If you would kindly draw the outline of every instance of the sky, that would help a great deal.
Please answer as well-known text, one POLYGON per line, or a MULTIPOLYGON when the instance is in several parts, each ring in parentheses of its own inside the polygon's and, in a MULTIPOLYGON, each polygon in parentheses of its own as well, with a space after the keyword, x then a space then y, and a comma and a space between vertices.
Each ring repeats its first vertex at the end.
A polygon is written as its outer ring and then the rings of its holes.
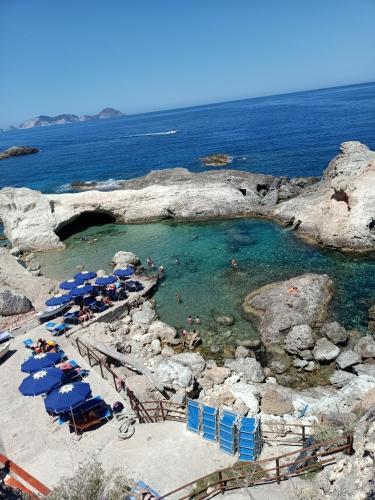
POLYGON ((14 125, 41 114, 52 115, 61 113, 94 114, 107 105, 129 114, 311 89, 375 81, 375 0, 104 0, 0 0, 0 127, 14 125))

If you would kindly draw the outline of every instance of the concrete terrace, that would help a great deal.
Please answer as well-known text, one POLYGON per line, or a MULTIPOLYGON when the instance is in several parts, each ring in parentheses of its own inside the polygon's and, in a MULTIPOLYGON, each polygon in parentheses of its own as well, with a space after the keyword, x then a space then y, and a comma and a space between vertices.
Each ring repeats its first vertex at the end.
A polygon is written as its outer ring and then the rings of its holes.
MULTIPOLYGON (((184 424, 177 422, 166 422, 155 424, 137 424, 135 434, 128 440, 120 441, 117 436, 116 420, 112 420, 98 428, 84 433, 81 439, 70 433, 67 424, 61 426, 52 422, 51 418, 45 411, 42 397, 23 397, 17 388, 25 376, 20 370, 25 354, 22 340, 29 337, 35 341, 40 337, 50 338, 43 325, 39 325, 31 330, 16 336, 11 345, 12 354, 0 364, 1 389, 0 394, 0 433, 4 454, 24 468, 49 487, 53 487, 62 477, 71 475, 79 463, 95 455, 103 464, 104 468, 110 470, 115 467, 122 468, 127 476, 136 480, 141 479, 160 492, 165 493, 198 477, 234 463, 236 459, 220 452, 215 444, 209 443, 187 431, 184 424)), ((101 395, 109 405, 122 397, 81 358, 69 339, 64 337, 59 337, 58 341, 69 358, 73 358, 84 368, 90 369, 90 374, 85 380, 91 385, 93 395, 101 395)))

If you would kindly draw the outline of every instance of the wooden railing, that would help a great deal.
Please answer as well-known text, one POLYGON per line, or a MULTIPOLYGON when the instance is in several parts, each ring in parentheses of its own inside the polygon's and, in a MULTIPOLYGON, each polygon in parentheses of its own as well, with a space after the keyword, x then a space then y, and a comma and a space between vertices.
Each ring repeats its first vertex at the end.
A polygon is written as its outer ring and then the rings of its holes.
POLYGON ((166 400, 158 400, 141 402, 137 400, 132 401, 130 396, 130 398, 133 410, 136 414, 140 423, 154 423, 169 420, 181 422, 186 422, 186 413, 184 408, 179 404, 166 400))
POLYGON ((118 376, 98 354, 94 350, 90 348, 80 340, 77 338, 75 340, 79 354, 83 357, 87 356, 90 367, 99 366, 100 372, 103 379, 107 379, 105 375, 106 373, 110 379, 112 379, 115 390, 119 393, 122 389, 121 380, 118 376))
POLYGON ((50 489, 26 471, 13 462, 7 457, 1 454, 0 455, 0 462, 4 467, 2 473, 6 472, 7 476, 3 480, 4 484, 14 489, 18 489, 29 496, 31 500, 35 500, 40 499, 40 496, 47 496, 51 491, 50 489))
POLYGON ((352 435, 343 436, 330 440, 314 444, 308 447, 267 459, 255 461, 251 463, 239 463, 232 467, 219 470, 190 482, 162 496, 162 498, 171 498, 181 500, 193 499, 200 500, 211 498, 220 493, 241 488, 248 487, 275 482, 279 484, 283 480, 300 475, 313 470, 317 470, 336 461, 334 455, 340 452, 353 453, 352 440, 352 435), (301 458, 298 458, 302 451, 305 455, 301 458), (293 456, 297 456, 297 460, 291 460, 293 456))

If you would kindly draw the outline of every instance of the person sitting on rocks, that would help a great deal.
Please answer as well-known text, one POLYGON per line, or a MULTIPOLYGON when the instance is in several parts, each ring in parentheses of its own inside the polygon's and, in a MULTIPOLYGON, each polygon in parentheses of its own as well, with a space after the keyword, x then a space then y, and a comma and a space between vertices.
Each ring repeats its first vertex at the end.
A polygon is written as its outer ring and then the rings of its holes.
POLYGON ((200 341, 199 332, 195 330, 193 330, 191 334, 189 336, 189 349, 192 349, 197 346, 197 345, 200 341))

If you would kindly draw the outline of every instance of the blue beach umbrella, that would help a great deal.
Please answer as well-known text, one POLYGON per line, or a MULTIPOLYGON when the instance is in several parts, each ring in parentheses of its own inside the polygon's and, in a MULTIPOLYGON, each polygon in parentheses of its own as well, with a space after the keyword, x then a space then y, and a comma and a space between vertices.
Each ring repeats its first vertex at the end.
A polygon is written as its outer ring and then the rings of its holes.
POLYGON ((60 283, 60 285, 59 285, 61 289, 66 290, 71 290, 78 286, 83 284, 84 281, 81 279, 71 279, 60 283))
POLYGON ((83 403, 91 394, 91 388, 88 383, 80 382, 76 382, 63 385, 59 388, 56 389, 49 394, 44 401, 45 407, 47 411, 57 414, 59 413, 66 412, 83 403))
POLYGON ((103 286, 114 283, 116 280, 117 282, 117 277, 112 275, 105 275, 105 276, 97 278, 96 280, 96 284, 102 286, 103 286))
POLYGON ((91 285, 88 284, 84 285, 80 285, 70 291, 70 295, 73 296, 82 296, 93 292, 94 291, 94 287, 91 285))
POLYGON ((52 366, 61 360, 63 353, 61 352, 57 352, 55 353, 52 352, 48 353, 43 353, 37 354, 26 360, 21 366, 21 372, 32 372, 40 370, 47 367, 52 366))
POLYGON ((94 272, 90 271, 83 271, 81 272, 80 272, 75 275, 75 279, 82 280, 84 281, 92 279, 96 277, 98 275, 94 272))
POLYGON ((124 269, 119 269, 115 270, 113 274, 119 277, 127 277, 131 276, 135 272, 134 268, 129 267, 124 269))
POLYGON ((57 295, 47 300, 45 303, 48 306, 57 306, 62 305, 71 301, 71 296, 68 294, 65 294, 61 295, 57 295))
POLYGON ((42 370, 37 371, 31 374, 23 380, 19 387, 19 391, 25 396, 34 396, 47 393, 52 390, 61 385, 61 381, 63 376, 63 371, 59 369, 54 367, 50 367, 42 370))

